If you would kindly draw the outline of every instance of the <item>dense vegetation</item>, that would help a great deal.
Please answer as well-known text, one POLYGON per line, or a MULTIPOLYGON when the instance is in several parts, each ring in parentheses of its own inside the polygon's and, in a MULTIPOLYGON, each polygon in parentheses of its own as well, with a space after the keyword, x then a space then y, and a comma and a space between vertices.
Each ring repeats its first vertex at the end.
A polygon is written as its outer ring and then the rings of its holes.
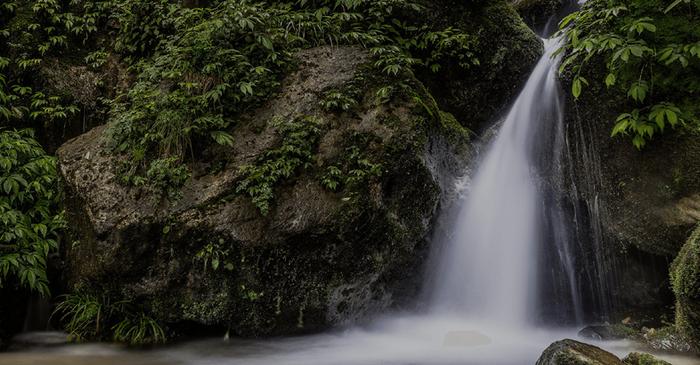
POLYGON ((616 93, 629 98, 622 106, 611 135, 629 135, 637 148, 641 148, 655 135, 674 127, 698 128, 700 119, 697 100, 700 92, 700 2, 688 0, 667 1, 657 0, 630 1, 626 0, 592 0, 585 3, 581 11, 569 15, 561 23, 566 42, 561 51, 566 53, 566 58, 561 66, 562 71, 566 70, 573 73, 572 93, 577 99, 590 82, 603 83, 616 93), (601 76, 592 70, 599 62, 604 62, 607 72, 601 76))

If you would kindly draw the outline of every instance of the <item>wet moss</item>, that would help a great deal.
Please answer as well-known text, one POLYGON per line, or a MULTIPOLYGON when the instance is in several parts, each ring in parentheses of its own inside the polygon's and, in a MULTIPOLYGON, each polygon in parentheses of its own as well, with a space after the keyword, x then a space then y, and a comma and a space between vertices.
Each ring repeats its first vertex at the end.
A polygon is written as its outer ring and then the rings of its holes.
POLYGON ((658 359, 651 355, 645 353, 633 352, 623 359, 623 363, 630 365, 672 365, 665 361, 658 359))
POLYGON ((671 282, 674 293, 676 297, 676 324, 678 331, 688 339, 696 351, 700 351, 700 226, 698 226, 691 235, 672 264, 671 269, 671 282))

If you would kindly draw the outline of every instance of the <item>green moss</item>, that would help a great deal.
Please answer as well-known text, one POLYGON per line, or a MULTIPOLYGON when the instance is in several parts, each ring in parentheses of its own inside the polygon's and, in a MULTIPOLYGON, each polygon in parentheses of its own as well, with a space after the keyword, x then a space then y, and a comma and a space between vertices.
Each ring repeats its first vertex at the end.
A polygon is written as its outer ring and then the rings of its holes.
POLYGON ((623 363, 630 365, 672 365, 666 361, 660 360, 649 354, 641 353, 637 352, 633 352, 623 359, 623 363))
POLYGON ((680 333, 686 337, 696 349, 700 349, 700 225, 693 232, 674 261, 671 267, 671 282, 673 291, 676 297, 676 325, 680 333))

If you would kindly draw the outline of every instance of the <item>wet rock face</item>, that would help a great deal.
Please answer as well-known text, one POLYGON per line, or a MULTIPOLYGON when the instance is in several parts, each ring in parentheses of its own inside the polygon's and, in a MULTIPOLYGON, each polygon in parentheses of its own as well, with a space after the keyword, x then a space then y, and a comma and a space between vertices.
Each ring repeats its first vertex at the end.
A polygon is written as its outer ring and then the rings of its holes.
POLYGON ((671 270, 671 282, 676 298, 676 326, 681 335, 687 339, 694 351, 700 352, 700 226, 698 226, 687 241, 674 261, 671 270))
MULTIPOLYGON (((67 216, 75 235, 74 244, 64 248, 66 279, 70 288, 99 291, 140 304, 166 325, 188 323, 227 328, 240 335, 288 334, 312 331, 360 320, 387 307, 399 305, 415 294, 428 235, 441 198, 453 186, 452 181, 468 161, 468 143, 465 131, 450 118, 443 118, 421 84, 409 76, 401 81, 413 86, 424 105, 417 105, 413 97, 397 96, 388 103, 379 105, 370 97, 364 98, 354 111, 337 114, 321 108, 320 103, 327 90, 341 87, 368 70, 369 56, 359 48, 321 47, 299 53, 299 70, 286 79, 278 96, 236 125, 231 132, 236 141, 233 147, 216 147, 204 151, 193 167, 193 176, 182 189, 182 198, 175 201, 157 199, 150 190, 120 185, 118 168, 120 159, 105 148, 105 127, 97 128, 63 145, 58 152, 61 173, 65 182, 67 216), (274 204, 268 215, 262 215, 246 195, 235 193, 242 176, 241 167, 255 162, 257 158, 280 143, 280 135, 270 120, 290 120, 299 116, 314 116, 323 121, 321 136, 313 163, 276 187, 274 204), (351 147, 357 147, 365 160, 381 165, 381 176, 365 180, 359 192, 345 187, 334 193, 320 184, 327 167, 347 157, 351 147)), ((367 95, 375 95, 374 85, 368 85, 367 95)))
MULTIPOLYGON (((697 162, 700 158, 700 133, 690 129, 669 130, 657 136, 641 151, 637 150, 626 136, 610 137, 620 105, 624 105, 624 100, 608 91, 597 82, 592 84, 577 102, 569 95, 567 102, 567 131, 574 158, 573 169, 581 197, 589 201, 598 200, 605 234, 624 246, 634 246, 645 252, 661 256, 674 257, 689 234, 700 219, 700 166, 697 162)), ((586 75, 589 79, 602 80, 605 71, 601 70, 592 71, 596 75, 586 75)), ((571 90, 565 83, 564 90, 571 90)))
POLYGON ((565 339, 552 344, 542 353, 541 357, 537 360, 536 365, 626 365, 618 358, 612 354, 595 346, 569 339, 565 339))
MULTIPOLYGON (((625 105, 624 98, 611 93, 599 82, 592 82, 577 101, 570 96, 570 82, 566 77, 562 85, 567 94, 566 109, 567 166, 571 179, 562 189, 567 190, 572 205, 578 209, 577 216, 586 218, 579 221, 578 231, 587 231, 581 243, 598 242, 596 247, 587 248, 584 258, 598 257, 598 270, 593 280, 608 287, 605 291, 610 297, 612 314, 631 315, 640 310, 659 309, 674 302, 669 290, 668 267, 689 234, 700 218, 700 165, 696 164, 700 156, 700 133, 686 129, 668 130, 662 135, 658 135, 641 151, 637 150, 627 137, 609 137, 621 105, 625 105)), ((604 64, 590 68, 587 80, 603 80, 604 64)))

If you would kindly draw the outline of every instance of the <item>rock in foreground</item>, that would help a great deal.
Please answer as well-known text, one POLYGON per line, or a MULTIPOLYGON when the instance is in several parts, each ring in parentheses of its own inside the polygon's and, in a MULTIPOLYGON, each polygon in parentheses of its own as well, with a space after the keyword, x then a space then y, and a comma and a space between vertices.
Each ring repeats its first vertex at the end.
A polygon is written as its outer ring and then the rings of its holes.
POLYGON ((537 360, 536 365, 626 365, 618 358, 612 354, 595 346, 569 339, 565 339, 552 344, 542 353, 541 357, 537 360))

